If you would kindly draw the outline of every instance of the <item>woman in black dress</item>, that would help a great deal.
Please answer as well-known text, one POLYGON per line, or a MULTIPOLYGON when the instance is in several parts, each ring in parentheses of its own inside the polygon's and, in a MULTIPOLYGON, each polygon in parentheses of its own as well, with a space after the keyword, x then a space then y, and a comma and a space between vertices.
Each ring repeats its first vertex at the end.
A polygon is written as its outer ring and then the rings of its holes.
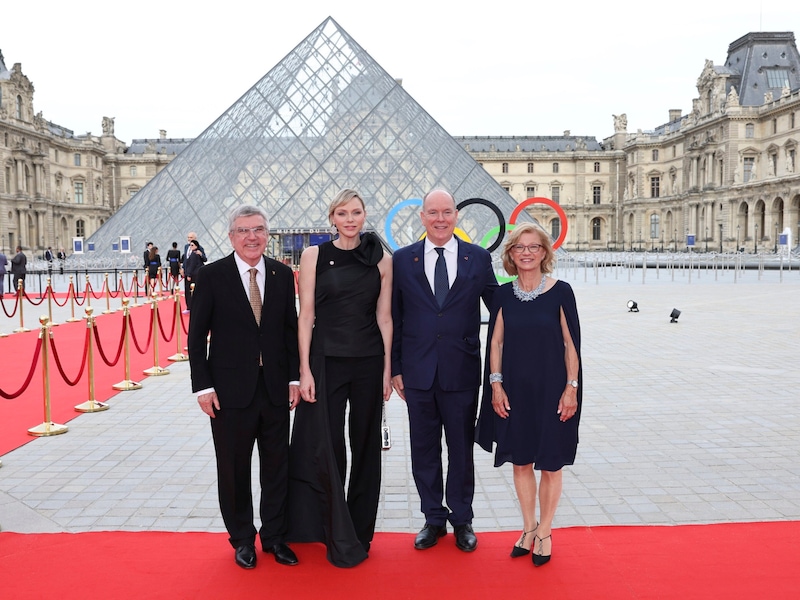
POLYGON ((515 558, 532 553, 533 564, 538 567, 549 561, 552 550, 551 528, 562 489, 562 466, 574 464, 578 440, 578 428, 582 397, 582 381, 580 357, 580 329, 574 295, 568 283, 548 277, 554 265, 554 255, 549 235, 538 226, 529 223, 519 225, 510 233, 503 250, 503 265, 510 275, 519 275, 516 280, 503 286, 496 292, 489 335, 488 379, 484 386, 484 393, 476 435, 478 443, 489 452, 496 441, 495 467, 512 461, 514 482, 523 518, 523 532, 510 553, 515 558), (540 517, 536 521, 537 484, 534 468, 541 473, 538 491, 540 517))
POLYGON ((158 281, 159 273, 159 269, 162 265, 162 260, 158 252, 158 246, 153 246, 150 250, 148 256, 148 273, 151 289, 155 292, 156 282, 158 281))
POLYGON ((328 560, 339 567, 355 566, 366 558, 374 532, 380 489, 381 467, 381 443, 380 434, 382 402, 390 397, 391 299, 391 262, 374 233, 361 234, 367 217, 364 202, 355 190, 342 190, 329 207, 329 220, 339 234, 335 240, 305 249, 300 260, 299 285, 300 308, 298 330, 300 357, 300 391, 302 399, 295 416, 290 453, 290 484, 289 488, 290 540, 298 542, 320 541, 326 543, 328 560), (349 403, 348 432, 352 460, 346 497, 344 487, 347 476, 347 460, 345 436, 345 412, 349 403))
POLYGON ((172 248, 168 251, 166 256, 170 271, 170 275, 169 288, 170 292, 173 292, 177 285, 180 272, 180 252, 177 247, 177 242, 172 242, 172 248))

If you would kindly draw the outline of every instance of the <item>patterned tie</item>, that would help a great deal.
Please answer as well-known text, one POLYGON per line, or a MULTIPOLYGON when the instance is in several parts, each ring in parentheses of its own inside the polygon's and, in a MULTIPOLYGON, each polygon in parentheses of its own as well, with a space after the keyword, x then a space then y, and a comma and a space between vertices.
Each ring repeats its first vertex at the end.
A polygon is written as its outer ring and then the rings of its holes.
POLYGON ((434 293, 440 307, 444 304, 445 299, 449 290, 449 283, 446 262, 443 254, 444 248, 438 247, 434 249, 439 254, 435 265, 434 280, 434 293))
POLYGON ((258 287, 256 277, 258 270, 255 268, 248 269, 250 273, 249 292, 249 299, 252 310, 257 323, 260 325, 261 321, 262 303, 261 294, 258 287))

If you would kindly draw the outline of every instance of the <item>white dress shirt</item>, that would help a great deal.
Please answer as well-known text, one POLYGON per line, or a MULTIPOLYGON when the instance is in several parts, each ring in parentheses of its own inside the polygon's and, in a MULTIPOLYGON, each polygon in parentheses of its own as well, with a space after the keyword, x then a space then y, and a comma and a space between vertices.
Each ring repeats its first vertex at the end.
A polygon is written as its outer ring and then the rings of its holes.
MULTIPOLYGON (((457 263, 458 243, 454 235, 444 246, 444 256, 447 269, 448 279, 448 287, 451 289, 457 275, 457 263)), ((434 280, 435 266, 438 259, 438 254, 435 249, 437 247, 426 237, 424 241, 424 270, 431 289, 435 295, 434 284, 434 280)))

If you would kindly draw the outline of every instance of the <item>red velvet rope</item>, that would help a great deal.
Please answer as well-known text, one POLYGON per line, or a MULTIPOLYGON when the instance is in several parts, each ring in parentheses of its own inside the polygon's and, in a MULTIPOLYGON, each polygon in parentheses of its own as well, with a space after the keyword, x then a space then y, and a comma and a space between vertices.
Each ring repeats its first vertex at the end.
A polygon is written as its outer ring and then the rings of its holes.
POLYGON ((168 337, 164 331, 163 324, 161 318, 161 311, 158 311, 158 324, 161 335, 165 342, 171 342, 174 336, 175 320, 175 313, 177 310, 177 304, 176 306, 176 311, 173 311, 173 316, 172 323, 169 330, 170 334, 168 337))
POLYGON ((21 388, 16 392, 12 394, 7 393, 0 389, 0 396, 9 400, 17 398, 24 392, 25 392, 31 381, 37 365, 43 341, 40 336, 37 341, 37 342, 31 367, 26 379, 21 388))
POLYGON ((19 296, 18 294, 14 296, 14 310, 10 313, 6 310, 5 303, 2 297, 0 297, 0 303, 2 306, 3 311, 8 318, 12 318, 16 313, 17 308, 19 301, 19 296))
POLYGON ((148 336, 147 341, 144 348, 140 348, 137 341, 134 329, 131 325, 130 329, 131 337, 133 341, 135 347, 139 354, 144 354, 149 346, 151 342, 152 337, 153 319, 153 314, 155 311, 151 309, 150 312, 150 318, 148 328, 148 336))
POLYGON ((82 352, 83 356, 81 365, 77 375, 73 381, 67 376, 59 359, 55 338, 51 338, 51 347, 53 351, 53 358, 59 372, 64 381, 71 387, 76 385, 80 379, 82 375, 87 362, 89 337, 90 332, 87 326, 83 351, 82 352))
POLYGON ((98 300, 104 297, 104 290, 106 286, 107 281, 104 281, 99 294, 96 296, 90 282, 87 282, 87 292, 91 294, 94 299, 98 300))
POLYGON ((45 300, 47 298, 47 294, 42 295, 38 302, 33 301, 30 296, 29 297, 27 293, 23 288, 23 293, 26 299, 30 302, 32 306, 38 306, 42 304, 45 300))
POLYGON ((127 324, 127 319, 123 319, 123 325, 118 348, 115 357, 113 361, 109 361, 103 350, 100 338, 97 329, 96 321, 93 328, 94 330, 94 335, 97 345, 98 351, 104 363, 108 366, 112 366, 116 365, 120 358, 124 343, 125 335, 125 331, 127 324))
POLYGON ((188 326, 185 322, 182 313, 180 318, 181 326, 181 327, 184 333, 184 334, 188 335, 188 326))
POLYGON ((51 284, 48 288, 49 292, 50 293, 54 303, 58 306, 60 307, 64 307, 66 305, 69 300, 69 290, 68 292, 63 303, 59 303, 55 295, 51 284))

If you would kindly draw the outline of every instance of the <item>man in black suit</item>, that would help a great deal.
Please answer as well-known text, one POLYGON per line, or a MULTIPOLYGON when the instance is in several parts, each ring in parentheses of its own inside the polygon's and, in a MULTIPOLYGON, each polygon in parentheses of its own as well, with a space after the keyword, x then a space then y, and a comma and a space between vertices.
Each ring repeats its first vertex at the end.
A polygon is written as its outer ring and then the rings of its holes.
POLYGON ((11 272, 13 276, 13 292, 16 293, 19 287, 19 281, 22 281, 22 286, 24 290, 25 281, 27 257, 22 251, 22 246, 17 246, 15 255, 11 260, 11 272))
POLYGON ((294 552, 285 544, 288 471, 289 411, 299 403, 299 363, 294 281, 291 269, 263 254, 269 237, 266 213, 259 207, 244 205, 234 210, 229 220, 229 238, 234 248, 233 254, 199 269, 196 279, 188 337, 188 347, 193 391, 197 393, 199 406, 210 418, 216 456, 220 507, 238 565, 247 569, 255 567, 256 559, 251 486, 251 460, 254 443, 258 443, 261 487, 260 511, 261 527, 258 532, 263 550, 274 555, 277 562, 288 565, 298 564, 294 552), (209 331, 212 339, 207 346, 209 331))

